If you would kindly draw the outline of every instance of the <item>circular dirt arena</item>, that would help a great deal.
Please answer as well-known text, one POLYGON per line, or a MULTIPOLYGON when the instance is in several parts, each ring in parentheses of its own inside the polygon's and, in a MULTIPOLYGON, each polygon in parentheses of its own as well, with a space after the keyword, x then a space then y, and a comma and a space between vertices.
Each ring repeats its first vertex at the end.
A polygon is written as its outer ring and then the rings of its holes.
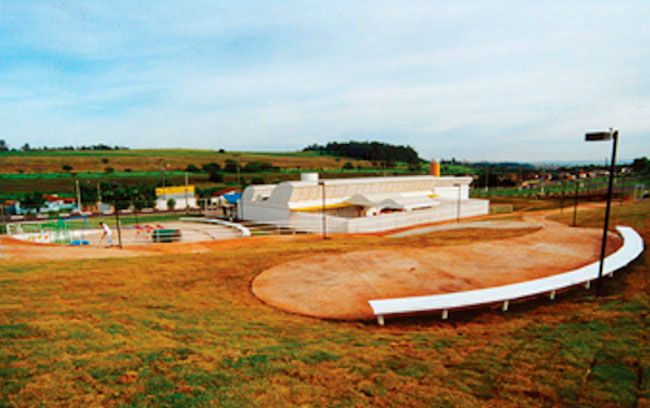
MULTIPOLYGON (((569 227, 558 223, 542 221, 542 228, 534 232, 511 239, 480 242, 468 245, 390 250, 375 250, 313 256, 285 263, 264 271, 253 280, 252 292, 265 303, 287 311, 320 318, 341 319, 368 319, 375 318, 367 300, 401 297, 432 295, 499 286, 558 274, 584 266, 599 259, 602 230, 569 227)), ((611 234, 608 238, 608 253, 613 252, 623 244, 618 236, 611 234)))

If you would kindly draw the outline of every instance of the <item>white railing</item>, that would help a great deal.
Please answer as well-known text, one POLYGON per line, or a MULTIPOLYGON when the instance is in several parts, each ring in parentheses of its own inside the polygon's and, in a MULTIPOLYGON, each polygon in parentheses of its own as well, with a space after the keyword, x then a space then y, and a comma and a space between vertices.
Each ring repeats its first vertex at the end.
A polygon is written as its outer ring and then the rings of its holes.
POLYGON ((209 218, 183 217, 179 220, 187 222, 196 222, 216 224, 221 225, 239 230, 242 233, 242 237, 250 237, 251 235, 250 230, 242 225, 222 220, 209 218))
MULTIPOLYGON (((504 311, 508 309, 509 301, 548 293, 553 300, 556 291, 577 285, 584 284, 589 287, 590 282, 598 278, 599 266, 599 261, 596 262, 572 271, 552 276, 514 284, 490 288, 436 295, 374 300, 368 301, 380 325, 384 325, 384 316, 389 315, 442 310, 442 318, 447 319, 449 310, 502 302, 504 311)), ((639 256, 644 250, 643 240, 635 230, 629 227, 618 226, 617 229, 623 238, 623 246, 605 259, 603 267, 603 276, 611 275, 617 270, 626 266, 639 256)))

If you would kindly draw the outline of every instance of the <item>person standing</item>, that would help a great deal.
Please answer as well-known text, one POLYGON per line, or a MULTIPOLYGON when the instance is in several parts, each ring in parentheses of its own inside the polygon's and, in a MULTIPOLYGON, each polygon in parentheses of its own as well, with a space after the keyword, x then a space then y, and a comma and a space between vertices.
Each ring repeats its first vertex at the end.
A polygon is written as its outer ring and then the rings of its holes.
POLYGON ((111 231, 107 224, 103 223, 105 222, 100 222, 100 225, 103 231, 100 241, 105 237, 106 237, 106 247, 110 247, 114 245, 113 244, 111 236, 111 231))

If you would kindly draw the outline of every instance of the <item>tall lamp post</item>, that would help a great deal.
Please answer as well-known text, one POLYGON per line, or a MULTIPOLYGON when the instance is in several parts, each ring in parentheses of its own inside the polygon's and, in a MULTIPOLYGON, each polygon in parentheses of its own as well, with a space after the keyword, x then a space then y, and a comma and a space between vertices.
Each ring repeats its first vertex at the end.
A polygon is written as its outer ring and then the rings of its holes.
POLYGON ((461 196, 461 184, 457 183, 454 183, 453 186, 458 188, 457 205, 456 217, 457 221, 455 222, 459 223, 460 217, 461 196))
POLYGON ((326 232, 326 197, 325 186, 325 182, 321 180, 318 184, 321 186, 322 196, 322 205, 321 209, 322 219, 322 223, 323 239, 327 239, 326 232))
POLYGON ((596 294, 598 296, 600 295, 605 253, 611 203, 613 184, 618 137, 618 130, 614 130, 610 127, 609 131, 599 132, 590 132, 585 135, 585 141, 589 142, 604 141, 608 141, 613 140, 608 189, 607 200, 601 249, 599 269, 596 294))

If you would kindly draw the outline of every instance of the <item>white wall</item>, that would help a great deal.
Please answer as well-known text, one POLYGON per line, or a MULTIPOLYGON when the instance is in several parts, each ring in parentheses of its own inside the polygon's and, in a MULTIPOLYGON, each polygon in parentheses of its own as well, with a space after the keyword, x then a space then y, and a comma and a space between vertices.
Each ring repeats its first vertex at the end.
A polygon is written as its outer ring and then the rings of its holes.
MULTIPOLYGON (((155 204, 155 209, 162 211, 168 210, 167 202, 171 197, 176 201, 174 209, 184 209, 187 207, 185 197, 180 198, 178 197, 172 197, 168 196, 167 198, 162 197, 158 197, 155 204)), ((190 208, 197 208, 196 198, 188 198, 187 202, 190 208)))
MULTIPOLYGON (((437 196, 436 198, 455 200, 459 199, 458 198, 458 187, 452 186, 446 186, 442 187, 435 187, 434 192, 437 196)), ((460 190, 461 200, 469 200, 469 185, 461 185, 460 190)))
MULTIPOLYGON (((326 216, 326 233, 366 233, 384 231, 429 223, 456 219, 458 214, 463 218, 488 214, 489 210, 489 200, 462 200, 459 214, 456 200, 443 200, 440 205, 430 209, 400 212, 369 217, 349 218, 326 216)), ((296 212, 291 212, 289 217, 285 218, 283 212, 272 213, 268 212, 263 215, 267 217, 263 222, 300 231, 316 233, 323 233, 322 215, 318 213, 296 212)), ((260 210, 259 208, 252 211, 260 210)))

